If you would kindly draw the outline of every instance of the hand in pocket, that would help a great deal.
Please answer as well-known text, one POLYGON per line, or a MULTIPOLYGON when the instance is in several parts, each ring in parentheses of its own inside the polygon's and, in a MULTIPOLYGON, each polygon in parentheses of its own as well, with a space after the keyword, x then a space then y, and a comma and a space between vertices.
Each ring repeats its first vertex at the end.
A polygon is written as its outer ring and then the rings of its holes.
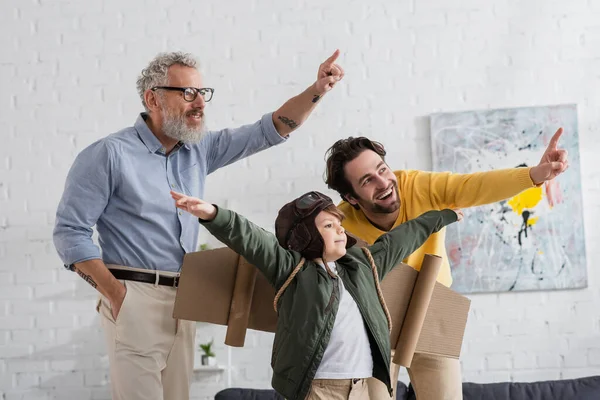
POLYGON ((118 316, 125 297, 127 292, 127 288, 123 285, 122 284, 122 289, 119 294, 115 301, 111 300, 111 312, 114 320, 116 321, 118 316))

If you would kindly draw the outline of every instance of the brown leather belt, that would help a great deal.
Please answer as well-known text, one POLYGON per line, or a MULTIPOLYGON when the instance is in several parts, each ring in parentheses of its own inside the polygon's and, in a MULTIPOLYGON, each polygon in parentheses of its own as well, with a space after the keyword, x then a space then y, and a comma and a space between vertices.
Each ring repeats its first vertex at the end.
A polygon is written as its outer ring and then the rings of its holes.
MULTIPOLYGON (((156 273, 148 273, 128 270, 116 269, 109 269, 115 278, 121 280, 127 280, 140 282, 154 284, 156 283, 156 273)), ((179 280, 179 276, 172 277, 160 276, 159 277, 157 284, 163 286, 178 287, 179 280)))

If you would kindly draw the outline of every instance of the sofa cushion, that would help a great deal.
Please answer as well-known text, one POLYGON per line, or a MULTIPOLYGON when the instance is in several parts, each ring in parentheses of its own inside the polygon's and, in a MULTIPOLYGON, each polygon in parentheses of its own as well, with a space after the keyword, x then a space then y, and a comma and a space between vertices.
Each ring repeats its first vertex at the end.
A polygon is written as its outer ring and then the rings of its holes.
MULTIPOLYGON (((283 400, 283 397, 278 394, 273 390, 253 389, 229 388, 221 391, 215 395, 215 400, 283 400)), ((406 400, 407 398, 408 388, 404 383, 399 381, 397 387, 397 400, 406 400)))
POLYGON ((586 400, 595 400, 600 399, 600 376, 589 377, 574 379, 538 382, 518 383, 509 382, 480 384, 474 383, 463 383, 463 392, 464 400, 565 400, 569 399, 586 400))
POLYGON ((215 400, 283 400, 283 397, 278 394, 273 390, 256 389, 234 388, 230 388, 222 390, 215 395, 215 400))
MULTIPOLYGON (((475 383, 463 383, 463 390, 464 400, 594 400, 600 399, 600 376, 595 376, 575 379, 539 382, 517 383, 508 382, 479 384, 475 383)), ((273 390, 230 388, 221 391, 215 395, 215 400, 280 400, 284 399, 273 390)), ((397 394, 397 400, 409 400, 408 389, 404 383, 398 381, 397 394)))

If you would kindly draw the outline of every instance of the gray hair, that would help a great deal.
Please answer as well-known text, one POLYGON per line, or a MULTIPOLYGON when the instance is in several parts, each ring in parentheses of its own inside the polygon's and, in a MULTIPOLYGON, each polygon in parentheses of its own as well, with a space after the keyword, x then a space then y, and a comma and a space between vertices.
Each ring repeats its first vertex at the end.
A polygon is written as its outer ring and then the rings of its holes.
POLYGON ((180 52, 170 52, 168 53, 161 53, 156 56, 141 73, 137 80, 136 85, 139 96, 146 111, 149 111, 144 99, 144 95, 145 91, 155 86, 163 86, 168 84, 168 68, 176 64, 192 68, 197 68, 197 61, 191 54, 180 52))

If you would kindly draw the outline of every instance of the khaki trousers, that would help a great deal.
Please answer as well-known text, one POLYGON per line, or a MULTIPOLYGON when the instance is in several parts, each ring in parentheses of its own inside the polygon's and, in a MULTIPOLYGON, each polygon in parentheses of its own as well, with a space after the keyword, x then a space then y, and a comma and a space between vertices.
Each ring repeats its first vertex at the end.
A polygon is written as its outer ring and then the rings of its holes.
MULTIPOLYGON (((407 370, 416 395, 417 400, 462 400, 462 379, 460 363, 458 359, 428 355, 429 354, 416 353, 413 358, 411 365, 407 370)), ((388 392, 384 384, 380 381, 374 378, 367 379, 370 400, 390 399, 388 392)), ((396 384, 401 366, 392 363, 390 368, 391 380, 394 391, 393 399, 396 400, 396 384)))
MULTIPOLYGON (((196 325, 193 321, 176 320, 172 318, 176 288, 131 281, 122 281, 127 290, 124 300, 116 320, 112 316, 110 302, 104 296, 100 296, 97 309, 100 314, 106 340, 109 362, 112 400, 188 400, 194 359, 194 346, 196 325)), ((148 271, 109 265, 110 268, 138 270, 144 272, 148 271)), ((161 271, 159 275, 166 276, 178 275, 161 271)))
POLYGON ((305 400, 369 400, 366 379, 316 379, 312 382, 310 391, 305 400))

